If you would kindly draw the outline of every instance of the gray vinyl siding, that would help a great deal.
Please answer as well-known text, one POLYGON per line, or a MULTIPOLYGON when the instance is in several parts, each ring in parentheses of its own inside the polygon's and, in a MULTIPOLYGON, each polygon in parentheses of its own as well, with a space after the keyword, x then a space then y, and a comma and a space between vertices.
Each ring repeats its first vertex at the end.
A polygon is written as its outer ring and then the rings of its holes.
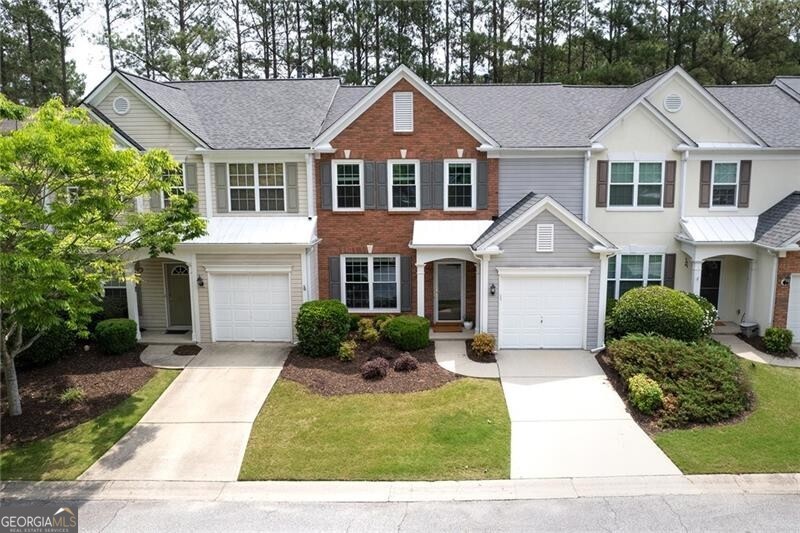
POLYGON ((499 160, 499 208, 501 213, 508 209, 530 192, 534 192, 538 195, 549 195, 577 216, 582 218, 583 199, 584 158, 518 158, 508 159, 504 158, 499 160))
POLYGON ((499 245, 503 253, 493 258, 489 264, 488 285, 495 284, 497 291, 495 296, 488 296, 488 332, 498 335, 498 308, 500 289, 500 283, 497 267, 591 267, 587 311, 586 346, 591 349, 597 347, 600 277, 600 263, 599 256, 589 251, 591 244, 550 213, 546 212, 539 215, 499 245), (536 253, 536 224, 554 224, 554 252, 536 253))

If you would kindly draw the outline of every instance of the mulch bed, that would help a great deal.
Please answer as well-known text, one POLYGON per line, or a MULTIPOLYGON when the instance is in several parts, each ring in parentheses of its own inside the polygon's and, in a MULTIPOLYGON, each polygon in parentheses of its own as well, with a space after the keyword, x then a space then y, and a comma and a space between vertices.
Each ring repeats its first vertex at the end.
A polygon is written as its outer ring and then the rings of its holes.
POLYGON ((767 349, 762 336, 758 336, 748 337, 739 333, 737 337, 758 350, 776 357, 787 358, 795 358, 799 355, 793 350, 791 348, 786 352, 776 353, 778 352, 772 352, 767 349))
POLYGON ((193 356, 198 354, 202 349, 199 345, 190 344, 188 345, 182 345, 178 346, 173 350, 173 354, 181 356, 193 356))
POLYGON ((371 346, 360 343, 353 361, 343 362, 336 357, 316 358, 303 355, 297 346, 293 349, 285 362, 281 377, 300 383, 316 393, 325 396, 367 393, 401 393, 422 391, 439 387, 460 377, 437 365, 434 354, 434 344, 430 343, 427 347, 410 353, 419 361, 418 369, 410 372, 397 372, 391 367, 384 379, 373 381, 362 379, 360 372, 361 365, 381 351, 391 363, 403 352, 383 340, 371 346))
POLYGON ((470 339, 465 340, 467 357, 472 361, 479 363, 496 363, 496 358, 494 353, 488 356, 480 356, 473 350, 472 345, 472 340, 470 339))
POLYGON ((156 373, 156 369, 140 362, 139 355, 146 345, 140 344, 133 351, 115 356, 102 355, 92 343, 88 352, 79 344, 73 353, 51 364, 42 367, 18 370, 18 376, 23 414, 17 417, 9 417, 3 382, 1 413, 2 421, 0 450, 13 445, 39 439, 70 428, 98 416, 119 404, 144 385, 156 373), (85 397, 82 401, 62 404, 58 396, 70 387, 78 387, 84 391, 85 397))

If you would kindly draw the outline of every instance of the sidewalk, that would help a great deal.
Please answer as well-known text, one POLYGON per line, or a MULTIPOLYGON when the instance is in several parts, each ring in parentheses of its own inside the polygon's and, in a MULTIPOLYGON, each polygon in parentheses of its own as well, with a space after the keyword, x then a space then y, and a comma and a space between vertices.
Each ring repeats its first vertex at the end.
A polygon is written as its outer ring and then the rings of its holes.
POLYGON ((716 341, 729 347, 734 354, 740 357, 752 361, 782 367, 787 367, 800 368, 800 357, 794 358, 782 358, 773 356, 758 350, 739 338, 735 335, 727 334, 716 334, 711 336, 716 341))
POLYGON ((640 476, 634 477, 574 478, 512 480, 411 482, 304 482, 282 481, 242 482, 118 481, 40 482, 7 482, 0 485, 0 501, 24 500, 69 501, 102 500, 153 501, 284 502, 419 502, 560 499, 663 495, 734 494, 771 494, 800 495, 800 474, 749 474, 745 475, 640 476))

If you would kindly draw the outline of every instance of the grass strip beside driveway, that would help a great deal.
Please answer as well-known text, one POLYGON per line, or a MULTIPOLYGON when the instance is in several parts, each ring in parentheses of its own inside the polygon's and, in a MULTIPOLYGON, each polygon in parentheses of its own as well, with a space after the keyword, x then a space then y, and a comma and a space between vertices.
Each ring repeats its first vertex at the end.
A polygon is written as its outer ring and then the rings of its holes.
POLYGON ((160 370, 145 385, 120 404, 103 414, 66 431, 32 442, 11 448, 0 453, 0 479, 7 480, 17 479, 26 480, 74 480, 98 459, 135 425, 175 378, 180 371, 160 370))
POLYGON ((655 435, 655 441, 685 474, 717 473, 800 472, 800 369, 782 368, 742 361, 743 366, 751 381, 756 398, 754 411, 745 419, 737 423, 704 428, 668 431, 655 435))
POLYGON ((500 382, 465 378, 428 391, 399 394, 365 394, 324 397, 313 393, 298 383, 283 379, 277 382, 264 405, 253 427, 240 475, 240 480, 396 480, 489 479, 508 478, 510 470, 510 423, 500 382))

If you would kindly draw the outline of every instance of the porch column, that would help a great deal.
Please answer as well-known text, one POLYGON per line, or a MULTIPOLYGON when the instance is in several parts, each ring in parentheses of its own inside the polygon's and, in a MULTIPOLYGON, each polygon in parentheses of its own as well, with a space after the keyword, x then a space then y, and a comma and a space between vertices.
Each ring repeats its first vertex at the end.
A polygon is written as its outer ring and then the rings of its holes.
POLYGON ((703 260, 698 261, 694 260, 691 263, 692 277, 692 281, 691 292, 696 295, 700 295, 701 276, 702 272, 702 268, 703 260))
POLYGON ((479 332, 488 332, 488 322, 489 278, 489 255, 481 256, 480 271, 481 271, 480 282, 480 291, 481 295, 479 300, 480 304, 480 327, 479 332))
POLYGON ((478 263, 474 263, 476 272, 475 279, 475 304, 476 308, 473 310, 475 319, 474 326, 474 331, 481 331, 480 328, 481 319, 480 314, 481 303, 483 299, 480 288, 481 284, 481 269, 478 263))
POLYGON ((755 282, 757 270, 757 261, 754 259, 748 259, 748 266, 747 291, 747 299, 745 309, 745 317, 743 317, 742 321, 746 320, 751 322, 754 321, 754 314, 755 312, 754 307, 756 296, 756 284, 755 282))
POLYGON ((201 338, 201 333, 199 320, 199 306, 197 278, 198 274, 197 268, 196 255, 192 254, 191 259, 186 261, 189 269, 190 307, 192 322, 192 342, 200 342, 201 338))
MULTIPOLYGON (((137 340, 141 340, 141 335, 139 317, 138 303, 135 283, 128 278, 125 283, 126 289, 127 310, 128 318, 135 321, 136 325, 136 336, 137 340)), ((129 264, 125 266, 126 277, 131 277, 134 273, 134 264, 129 264)))
POLYGON ((417 271, 417 315, 423 317, 425 316, 425 263, 416 263, 417 271))

